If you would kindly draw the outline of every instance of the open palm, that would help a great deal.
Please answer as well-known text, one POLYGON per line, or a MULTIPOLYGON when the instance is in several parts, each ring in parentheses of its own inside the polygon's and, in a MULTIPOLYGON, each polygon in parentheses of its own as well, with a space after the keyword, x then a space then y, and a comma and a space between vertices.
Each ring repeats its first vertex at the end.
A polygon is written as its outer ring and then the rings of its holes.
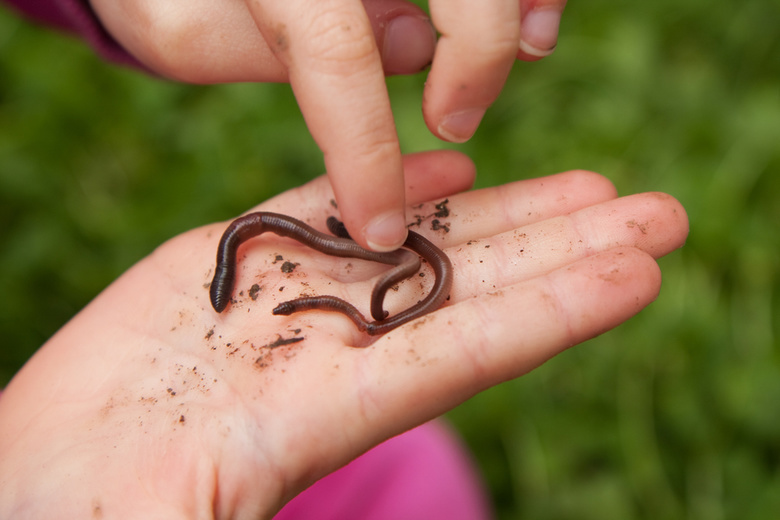
MULTIPOLYGON (((456 273, 449 301, 440 309, 377 338, 364 335, 343 315, 318 310, 277 317, 270 312, 279 302, 305 295, 336 294, 366 312, 374 280, 387 266, 326 256, 294 241, 269 234, 250 240, 239 250, 235 300, 218 315, 209 304, 208 291, 217 243, 227 223, 204 226, 168 241, 118 279, 59 332, 22 369, 0 400, 0 518, 87 518, 99 511, 107 517, 170 518, 267 518, 308 485, 382 441, 441 414, 488 387, 522 375, 563 350, 620 324, 655 299, 661 281, 655 259, 681 246, 687 234, 687 216, 677 200, 657 192, 618 198, 608 180, 589 172, 570 172, 477 191, 457 193, 469 185, 474 171, 468 161, 451 153, 407 158, 407 197, 412 226, 448 253, 456 273)), ((325 177, 269 200, 254 209, 286 213, 324 230, 326 217, 338 213, 325 177)), ((415 303, 429 290, 434 276, 427 266, 387 296, 391 315, 415 303)))

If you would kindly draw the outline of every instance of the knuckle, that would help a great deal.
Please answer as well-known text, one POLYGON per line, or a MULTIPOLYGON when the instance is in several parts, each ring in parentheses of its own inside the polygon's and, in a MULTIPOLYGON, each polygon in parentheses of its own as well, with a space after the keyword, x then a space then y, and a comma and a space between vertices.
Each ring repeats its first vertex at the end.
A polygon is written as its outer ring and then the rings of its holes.
POLYGON ((378 167, 383 167, 397 163, 393 158, 401 156, 399 144, 392 136, 383 136, 373 135, 368 131, 348 142, 349 146, 346 153, 337 156, 335 151, 331 158, 335 162, 339 162, 341 167, 347 166, 351 168, 357 168, 362 171, 369 171, 378 167))
POLYGON ((502 60, 513 59, 517 52, 519 47, 520 35, 520 26, 517 20, 508 20, 503 23, 496 26, 494 30, 488 33, 488 37, 483 39, 482 45, 477 48, 483 56, 492 57, 497 60, 502 60))
POLYGON ((334 10, 314 17, 305 29, 302 37, 307 43, 309 57, 313 60, 313 65, 323 72, 338 74, 358 70, 364 66, 366 62, 379 58, 375 38, 368 22, 361 14, 334 10))
POLYGON ((365 146, 358 150, 357 153, 363 163, 374 164, 388 164, 388 158, 400 155, 400 148, 397 140, 390 135, 374 135, 366 135, 365 146))

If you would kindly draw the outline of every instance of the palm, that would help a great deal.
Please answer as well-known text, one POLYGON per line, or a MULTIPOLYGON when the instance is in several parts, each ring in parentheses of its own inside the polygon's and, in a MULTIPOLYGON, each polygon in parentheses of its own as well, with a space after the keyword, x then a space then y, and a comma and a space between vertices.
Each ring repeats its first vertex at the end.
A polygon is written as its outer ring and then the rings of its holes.
MULTIPOLYGON (((679 247, 688 229, 684 212, 671 197, 649 194, 616 200, 610 184, 592 174, 572 173, 454 196, 429 187, 417 193, 437 197, 449 196, 446 230, 432 231, 429 219, 418 229, 447 252, 456 272, 450 300, 442 309, 375 339, 363 335, 342 315, 319 311, 274 317, 270 310, 280 302, 304 295, 337 295, 366 311, 374 276, 387 267, 330 257, 270 234, 248 242, 239 250, 239 266, 234 301, 222 315, 209 305, 207 288, 223 223, 197 229, 169 241, 114 283, 46 345, 13 382, 0 404, 4 419, 0 438, 0 480, 15 463, 13 452, 28 458, 27 468, 57 460, 66 466, 75 446, 84 448, 87 468, 116 469, 115 473, 96 472, 86 484, 144 496, 150 510, 160 511, 160 500, 181 513, 184 504, 203 504, 227 515, 235 509, 258 513, 273 511, 303 487, 377 443, 440 414, 487 387, 523 374, 562 350, 623 322, 655 297, 660 279, 653 259, 679 247), (38 449, 53 427, 63 432, 68 444, 54 454, 38 449), (161 487, 161 496, 151 498, 141 491, 161 487), (112 474, 112 483, 94 475, 112 474)), ((293 215, 321 229, 333 208, 326 180, 319 180, 271 200, 256 208, 293 215)), ((411 305, 427 291, 433 279, 426 265, 422 277, 414 277, 387 296, 391 314, 411 305)), ((412 212, 427 215, 437 211, 430 203, 412 212)))

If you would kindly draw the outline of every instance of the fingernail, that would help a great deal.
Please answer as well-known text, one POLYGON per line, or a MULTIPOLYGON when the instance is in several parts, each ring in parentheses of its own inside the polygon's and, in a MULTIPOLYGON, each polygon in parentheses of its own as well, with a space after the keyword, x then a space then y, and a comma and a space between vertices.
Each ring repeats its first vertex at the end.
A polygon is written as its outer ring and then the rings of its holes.
POLYGON ((406 239, 407 233, 405 222, 405 217, 404 213, 392 212, 374 218, 364 229, 364 236, 370 248, 375 251, 381 252, 392 251, 401 247, 406 239))
POLYGON ((554 51, 557 44, 558 34, 561 17, 561 12, 553 9, 537 9, 529 12, 523 19, 521 27, 521 33, 520 50, 532 56, 543 57, 549 55, 554 51))
POLYGON ((438 131, 440 135, 449 141, 457 143, 462 143, 467 141, 472 137, 480 123, 485 113, 485 109, 469 109, 445 116, 438 127, 438 131))
POLYGON ((430 22, 425 17, 402 15, 388 21, 385 30, 382 52, 382 56, 384 69, 387 74, 413 74, 419 72, 431 63, 436 43, 436 33, 430 22))

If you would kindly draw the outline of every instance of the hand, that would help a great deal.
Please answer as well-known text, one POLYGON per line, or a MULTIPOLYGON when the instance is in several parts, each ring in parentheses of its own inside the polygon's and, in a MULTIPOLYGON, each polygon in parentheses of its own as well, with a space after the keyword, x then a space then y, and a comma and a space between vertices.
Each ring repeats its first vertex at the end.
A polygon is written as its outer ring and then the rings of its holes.
MULTIPOLYGON (((446 250, 454 265, 455 279, 450 301, 439 310, 377 338, 363 337, 343 315, 315 310, 281 318, 270 313, 278 302, 305 294, 335 294, 366 310, 374 276, 388 267, 321 255, 298 243, 269 234, 249 241, 240 251, 235 301, 222 315, 214 312, 207 299, 217 242, 227 223, 205 226, 168 241, 118 279, 60 331, 23 368, 0 399, 0 518, 86 518, 98 511, 108 518, 200 518, 214 510, 215 518, 267 518, 309 483, 341 466, 375 444, 449 410, 484 389, 526 373, 563 350, 620 324, 652 301, 659 291, 660 275, 655 259, 681 246, 687 234, 687 216, 677 200, 656 192, 617 199, 612 185, 600 175, 577 171, 457 195, 473 180, 473 165, 460 154, 444 152, 406 157, 408 199, 417 214, 430 215, 446 196, 449 216, 441 217, 439 231, 431 231, 431 219, 423 219, 419 230, 446 250), (280 257, 296 266, 285 274, 280 257), (303 341, 284 345, 292 337, 304 337, 303 341)), ((327 215, 334 213, 328 180, 321 178, 261 204, 257 209, 292 214, 322 229, 327 215)), ((432 283, 428 266, 424 275, 403 283, 389 303, 391 314, 413 303, 432 283)))
POLYGON ((168 77, 196 83, 290 81, 312 135, 322 150, 343 219, 352 236, 363 246, 378 250, 394 250, 405 240, 404 185, 400 150, 383 74, 415 73, 433 61, 423 98, 423 114, 430 130, 444 140, 462 142, 471 138, 487 108, 498 96, 515 59, 535 60, 552 51, 557 40, 558 24, 566 0, 431 0, 430 7, 433 23, 442 36, 437 46, 434 29, 423 10, 403 0, 307 0, 224 2, 190 1, 91 0, 96 11, 113 36, 150 68, 168 77))

